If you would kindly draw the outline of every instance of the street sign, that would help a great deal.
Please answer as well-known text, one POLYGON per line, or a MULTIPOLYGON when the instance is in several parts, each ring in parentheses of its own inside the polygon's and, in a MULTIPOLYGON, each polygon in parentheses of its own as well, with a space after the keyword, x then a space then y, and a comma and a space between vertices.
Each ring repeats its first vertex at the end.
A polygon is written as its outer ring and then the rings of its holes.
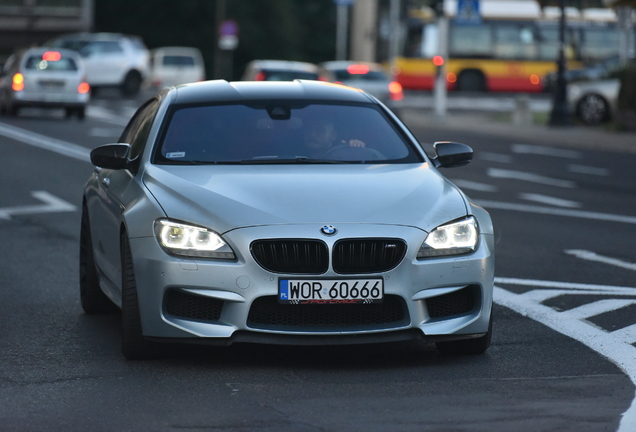
POLYGON ((218 30, 219 36, 238 36, 239 28, 237 22, 233 20, 223 20, 218 30))
POLYGON ((219 35, 218 43, 221 50, 235 50, 238 46, 238 38, 239 28, 237 23, 233 20, 224 20, 219 27, 218 31, 219 35))
POLYGON ((353 5, 355 0, 334 0, 334 3, 338 6, 349 6, 353 5))
POLYGON ((219 48, 223 50, 233 50, 237 48, 238 46, 238 37, 233 35, 223 35, 219 37, 219 48))
POLYGON ((455 23, 465 25, 480 25, 482 21, 481 17, 479 0, 459 0, 457 4, 457 11, 455 19, 455 23))

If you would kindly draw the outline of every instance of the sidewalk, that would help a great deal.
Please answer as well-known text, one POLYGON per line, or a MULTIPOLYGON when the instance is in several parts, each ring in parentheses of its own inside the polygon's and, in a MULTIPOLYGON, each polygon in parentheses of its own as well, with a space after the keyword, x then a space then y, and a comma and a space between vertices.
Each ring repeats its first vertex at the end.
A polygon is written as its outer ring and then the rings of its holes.
POLYGON ((401 118, 408 125, 416 125, 420 127, 445 128, 491 135, 508 138, 520 144, 530 140, 534 143, 539 143, 550 146, 593 150, 610 151, 636 154, 636 132, 626 132, 604 129, 605 126, 586 126, 582 125, 562 126, 558 127, 538 124, 517 124, 512 121, 507 121, 499 114, 488 112, 449 111, 445 118, 438 118, 431 109, 404 108, 401 112, 401 118))

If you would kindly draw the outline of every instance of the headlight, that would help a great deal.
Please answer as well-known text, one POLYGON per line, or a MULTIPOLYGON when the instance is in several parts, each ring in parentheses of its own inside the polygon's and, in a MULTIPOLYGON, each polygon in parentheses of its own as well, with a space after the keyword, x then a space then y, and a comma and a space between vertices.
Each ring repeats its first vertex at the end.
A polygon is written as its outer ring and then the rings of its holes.
POLYGON ((438 227, 431 231, 418 251, 417 258, 421 258, 443 256, 465 254, 475 250, 478 242, 478 228, 476 220, 472 216, 463 220, 443 225, 438 227))
POLYGON ((208 229, 160 219, 155 222, 155 234, 159 243, 166 252, 170 254, 184 257, 226 259, 231 260, 235 259, 235 255, 231 248, 227 245, 219 235, 208 229))

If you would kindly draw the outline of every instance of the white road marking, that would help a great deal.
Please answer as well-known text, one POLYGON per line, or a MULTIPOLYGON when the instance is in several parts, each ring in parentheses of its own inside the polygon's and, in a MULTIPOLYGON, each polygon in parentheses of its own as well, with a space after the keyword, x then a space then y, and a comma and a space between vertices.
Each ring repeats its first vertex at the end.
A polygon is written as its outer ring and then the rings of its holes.
POLYGON ((632 287, 603 285, 586 284, 567 282, 551 281, 524 279, 513 278, 495 277, 495 283, 500 284, 505 284, 536 287, 541 288, 547 288, 563 290, 567 291, 572 290, 588 291, 596 293, 601 292, 599 293, 626 295, 636 296, 636 288, 632 287))
POLYGON ((505 210, 561 216, 587 219, 603 221, 618 222, 632 224, 636 224, 636 216, 617 215, 606 213, 594 212, 570 209, 536 206, 525 204, 502 202, 486 200, 477 200, 477 203, 487 209, 496 209, 505 210))
POLYGON ((458 179, 460 180, 453 180, 453 183, 462 189, 466 189, 479 191, 486 192, 497 192, 498 188, 493 185, 458 179))
MULTIPOLYGON (((537 321, 560 333, 579 341, 616 364, 630 379, 636 386, 636 348, 632 344, 636 339, 636 325, 610 332, 603 330, 584 319, 636 303, 636 299, 614 299, 597 301, 568 311, 561 312, 540 303, 551 296, 544 294, 550 290, 540 289, 542 295, 533 295, 534 291, 530 291, 523 294, 516 294, 495 285, 494 292, 494 301, 522 315, 537 321)), ((515 284, 542 288, 551 287, 557 288, 555 295, 574 294, 594 294, 605 291, 606 293, 631 292, 631 296, 636 297, 636 288, 628 287, 619 287, 579 284, 550 281, 542 281, 508 278, 495 278, 496 284, 515 284)), ((636 430, 636 396, 630 406, 622 415, 617 432, 630 432, 636 430)))
POLYGON ((44 204, 25 206, 6 208, 0 208, 0 219, 10 220, 12 216, 18 215, 46 213, 75 211, 77 207, 45 191, 35 191, 30 194, 35 198, 44 202, 44 204))
POLYGON ((42 135, 20 128, 3 123, 0 123, 0 135, 40 148, 52 151, 60 154, 64 156, 71 157, 86 162, 90 162, 90 149, 80 146, 76 144, 42 135))
POLYGON ((512 163, 513 159, 512 156, 504 154, 493 153, 489 152, 479 152, 478 154, 480 159, 487 161, 493 162, 506 163, 512 163))
POLYGON ((572 165, 568 165, 568 172, 587 174, 591 175, 604 176, 609 176, 609 170, 604 168, 592 167, 570 164, 572 165))
POLYGON ((565 250, 564 253, 571 255, 581 259, 603 263, 627 269, 636 271, 636 264, 609 257, 603 256, 590 251, 582 250, 565 250))
POLYGON ((560 313, 564 314, 573 319, 584 319, 596 316, 608 312, 617 310, 630 305, 636 303, 636 299, 631 300, 627 299, 604 299, 592 303, 586 304, 560 313))
POLYGON ((102 128, 94 127, 89 130, 89 134, 90 136, 99 137, 118 137, 122 134, 122 129, 120 128, 102 128))
POLYGON ((629 344, 633 344, 636 343, 636 324, 635 324, 619 329, 611 333, 613 336, 618 338, 629 344))
POLYGON ((103 107, 93 105, 87 107, 86 115, 104 122, 109 123, 120 126, 125 126, 128 124, 130 117, 122 117, 103 107))
POLYGON ((532 154, 548 156, 565 158, 574 159, 581 159, 581 153, 577 151, 571 150, 567 150, 544 146, 538 146, 523 144, 512 144, 511 151, 518 154, 532 154))
POLYGON ((523 171, 508 170, 493 168, 489 168, 487 171, 487 175, 493 178, 513 179, 518 180, 553 186, 567 188, 576 188, 576 183, 572 181, 552 178, 532 173, 522 172, 523 171))
POLYGON ((539 194, 527 193, 520 194, 520 198, 527 200, 560 207, 571 208, 579 208, 583 205, 577 202, 548 196, 539 194))

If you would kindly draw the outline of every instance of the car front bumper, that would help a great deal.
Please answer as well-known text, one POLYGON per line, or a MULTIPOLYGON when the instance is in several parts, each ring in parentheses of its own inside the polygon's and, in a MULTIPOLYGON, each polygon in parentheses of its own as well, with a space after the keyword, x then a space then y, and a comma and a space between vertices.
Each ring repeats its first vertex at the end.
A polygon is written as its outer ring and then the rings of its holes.
MULTIPOLYGON (((364 224, 341 224, 337 238, 317 236, 321 225, 262 226, 239 229, 223 235, 237 255, 237 261, 186 259, 169 256, 160 247, 156 238, 130 238, 138 293, 143 332, 146 337, 194 343, 229 344, 238 341, 270 343, 311 344, 333 344, 396 341, 410 339, 424 339, 431 342, 476 337, 487 332, 491 313, 494 270, 494 244, 492 235, 482 233, 477 250, 468 255, 417 260, 416 254, 427 233, 413 227, 364 224), (256 239, 319 239, 326 243, 330 252, 336 240, 343 238, 371 238, 402 238, 408 245, 405 257, 396 268, 381 273, 345 276, 350 277, 381 277, 384 282, 384 305, 357 305, 349 311, 362 317, 360 323, 351 320, 345 305, 290 305, 277 303, 279 279, 304 277, 297 274, 280 274, 263 269, 249 253, 251 242, 256 239), (370 312, 380 317, 366 321, 366 306, 370 312), (268 314, 265 321, 257 317, 268 314)), ((306 278, 341 279, 344 275, 335 273, 331 266, 326 273, 306 278)))

